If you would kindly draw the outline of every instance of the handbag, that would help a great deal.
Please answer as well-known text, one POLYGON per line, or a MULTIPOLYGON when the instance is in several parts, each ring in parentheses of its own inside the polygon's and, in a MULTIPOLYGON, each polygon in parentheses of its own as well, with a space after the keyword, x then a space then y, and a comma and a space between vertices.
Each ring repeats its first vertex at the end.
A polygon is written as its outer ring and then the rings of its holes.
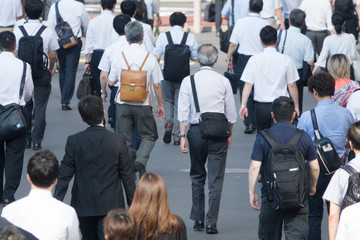
POLYGON ((229 81, 231 85, 233 93, 233 94, 237 94, 238 84, 238 79, 236 75, 233 71, 234 70, 229 69, 228 68, 226 72, 224 72, 224 77, 226 77, 229 81))
MULTIPOLYGON (((231 132, 230 128, 229 123, 225 115, 226 114, 221 113, 211 112, 205 112, 200 115, 199 122, 201 134, 203 138, 210 139, 216 139, 221 140, 226 139, 231 136, 231 132)), ((193 96, 196 110, 197 113, 200 113, 199 103, 198 100, 194 77, 194 75, 191 75, 190 77, 193 96)))
POLYGON ((86 70, 83 76, 78 85, 77 91, 76 95, 79 100, 84 97, 92 94, 92 77, 89 71, 90 70, 86 70))
POLYGON ((231 10, 232 20, 232 27, 228 27, 228 28, 229 29, 224 32, 223 33, 220 27, 220 37, 219 35, 220 41, 220 50, 225 53, 227 54, 230 43, 229 41, 233 30, 234 24, 235 26, 234 13, 234 0, 231 0, 232 12, 231 10))
MULTIPOLYGON (((0 142, 4 142, 12 138, 21 133, 25 133, 26 129, 26 123, 25 118, 22 111, 22 107, 19 104, 13 103, 4 106, 0 104, 0 142)), ((23 72, 20 86, 19 95, 19 99, 21 99, 23 95, 25 83, 27 64, 23 61, 23 72)))

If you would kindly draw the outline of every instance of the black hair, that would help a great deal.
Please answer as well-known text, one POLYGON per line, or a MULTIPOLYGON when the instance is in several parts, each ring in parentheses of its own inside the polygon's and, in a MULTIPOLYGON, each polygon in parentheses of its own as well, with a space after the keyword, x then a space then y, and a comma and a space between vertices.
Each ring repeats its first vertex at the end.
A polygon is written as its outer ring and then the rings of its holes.
POLYGON ((272 111, 274 115, 275 120, 278 122, 290 122, 292 119, 293 114, 295 111, 295 106, 294 102, 291 98, 283 96, 280 96, 273 101, 272 106, 272 111))
POLYGON ((144 16, 144 12, 145 13, 143 8, 141 4, 135 4, 137 5, 136 8, 136 12, 134 18, 139 21, 143 21, 144 16))
POLYGON ((262 28, 260 32, 260 38, 262 42, 265 46, 270 46, 276 44, 277 40, 277 33, 276 29, 270 26, 266 26, 262 28))
POLYGON ((36 153, 31 157, 27 166, 27 172, 29 175, 31 182, 36 186, 42 188, 47 188, 51 186, 57 178, 59 173, 59 164, 57 159, 55 155, 48 150, 43 150, 36 153))
POLYGON ((352 145, 352 147, 356 150, 360 151, 360 121, 358 121, 351 125, 348 131, 347 135, 348 141, 351 141, 352 145))
POLYGON ((26 238, 25 237, 17 227, 13 225, 5 225, 0 231, 0 239, 3 240, 26 240, 26 238))
POLYGON ((328 73, 324 72, 320 72, 318 73, 313 75, 309 78, 308 83, 308 88, 310 93, 312 94, 315 89, 320 97, 331 96, 335 95, 334 94, 335 88, 335 79, 328 73))
POLYGON ((14 49, 16 42, 16 38, 14 34, 12 32, 8 31, 5 31, 0 33, 0 49, 1 51, 5 51, 12 52, 14 49))
POLYGON ((345 21, 344 17, 341 13, 337 12, 335 12, 332 16, 331 21, 332 19, 332 23, 334 26, 335 30, 337 34, 341 34, 341 33, 343 29, 343 25, 345 21))
POLYGON ((126 1, 122 1, 120 5, 121 11, 122 13, 127 15, 131 17, 133 17, 135 13, 136 9, 136 5, 133 1, 129 0, 124 0, 126 1))
POLYGON ((185 15, 181 12, 175 12, 170 15, 170 19, 169 19, 171 27, 172 26, 179 26, 183 27, 186 22, 187 19, 185 15))
POLYGON ((26 0, 25 6, 24 7, 26 14, 29 18, 30 19, 38 19, 40 18, 43 11, 43 5, 42 1, 38 0, 26 0))
POLYGON ((260 13, 262 11, 263 7, 263 1, 261 0, 250 0, 249 3, 249 10, 252 12, 256 13, 260 13))
POLYGON ((305 12, 299 9, 295 9, 291 11, 290 14, 289 18, 292 26, 300 28, 304 25, 306 16, 305 12))
POLYGON ((89 95, 91 96, 86 96, 81 99, 78 104, 78 109, 81 116, 83 120, 84 121, 89 125, 94 125, 101 124, 104 117, 104 110, 102 102, 100 98, 93 95, 89 95))
POLYGON ((120 14, 116 16, 115 17, 113 21, 113 27, 115 31, 116 31, 118 35, 123 36, 121 35, 125 35, 125 31, 124 29, 126 24, 130 22, 131 22, 131 18, 128 15, 124 14, 120 14))
POLYGON ((116 3, 116 0, 101 0, 101 5, 104 10, 106 9, 108 10, 112 10, 112 9, 116 3))

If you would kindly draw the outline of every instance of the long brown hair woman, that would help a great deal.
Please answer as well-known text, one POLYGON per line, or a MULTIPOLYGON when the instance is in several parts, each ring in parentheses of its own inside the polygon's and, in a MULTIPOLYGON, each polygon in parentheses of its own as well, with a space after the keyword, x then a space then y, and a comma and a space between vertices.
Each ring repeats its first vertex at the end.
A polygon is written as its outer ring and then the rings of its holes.
POLYGON ((187 238, 185 225, 183 221, 179 216, 172 214, 169 208, 167 190, 164 181, 158 174, 152 173, 147 173, 142 176, 135 191, 134 197, 131 205, 128 211, 135 217, 139 240, 149 240, 147 239, 156 240, 186 240, 187 238))

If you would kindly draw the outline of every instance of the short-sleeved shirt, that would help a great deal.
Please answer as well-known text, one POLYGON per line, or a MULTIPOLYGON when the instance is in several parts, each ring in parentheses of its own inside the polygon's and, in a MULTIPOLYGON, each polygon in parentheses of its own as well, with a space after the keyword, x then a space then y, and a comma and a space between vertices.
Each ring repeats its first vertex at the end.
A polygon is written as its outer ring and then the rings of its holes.
MULTIPOLYGON (((259 133, 256 138, 251 156, 251 160, 262 162, 262 167, 263 171, 267 171, 266 167, 268 160, 268 156, 271 149, 270 145, 263 136, 259 133)), ((282 144, 286 144, 290 139, 294 133, 295 129, 291 123, 287 122, 280 122, 274 124, 269 130, 278 141, 282 144)), ((305 160, 310 161, 317 159, 315 147, 309 135, 304 131, 297 145, 303 154, 305 160)), ((262 198, 266 196, 266 191, 264 185, 261 190, 262 194, 262 198)))
POLYGON ((279 0, 263 0, 263 7, 261 12, 260 13, 261 17, 264 18, 268 18, 275 17, 275 10, 281 8, 282 6, 281 1, 279 0))
MULTIPOLYGON (((247 0, 234 0, 234 25, 238 19, 245 17, 249 14, 249 1, 247 0)), ((230 27, 233 26, 232 13, 232 8, 231 4, 232 0, 227 0, 221 12, 221 15, 228 16, 229 16, 229 25, 230 27)))
POLYGON ((317 31, 323 31, 325 30, 332 31, 334 28, 331 21, 332 12, 331 5, 329 0, 303 0, 299 7, 299 9, 303 10, 306 14, 306 17, 305 22, 308 29, 308 30, 317 31))
POLYGON ((16 18, 21 17, 23 14, 22 9, 21 0, 0 0, 0 27, 6 27, 14 25, 16 21, 16 18))

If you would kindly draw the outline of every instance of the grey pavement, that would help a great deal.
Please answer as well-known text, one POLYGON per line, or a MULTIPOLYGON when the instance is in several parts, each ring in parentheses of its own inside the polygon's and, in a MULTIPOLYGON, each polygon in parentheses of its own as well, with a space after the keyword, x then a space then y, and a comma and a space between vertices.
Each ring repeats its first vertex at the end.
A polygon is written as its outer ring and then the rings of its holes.
MULTIPOLYGON (((189 176, 190 161, 188 154, 181 153, 178 146, 164 144, 162 138, 164 131, 164 122, 157 119, 159 138, 151 154, 147 167, 148 171, 160 174, 166 182, 169 198, 169 204, 172 212, 179 215, 183 218, 186 225, 189 239, 201 240, 206 239, 227 240, 242 239, 246 240, 257 239, 258 213, 252 209, 249 203, 247 174, 250 161, 250 155, 256 134, 244 135, 244 126, 239 117, 233 129, 233 142, 228 154, 225 179, 218 222, 219 235, 208 235, 204 232, 195 232, 192 228, 193 223, 189 218, 191 203, 191 184, 189 176)), ((57 157, 60 162, 64 155, 64 147, 68 136, 83 130, 87 127, 82 121, 77 110, 78 101, 74 95, 72 102, 73 111, 61 111, 58 74, 55 74, 52 81, 52 90, 47 111, 47 126, 44 140, 42 144, 43 148, 51 150, 57 157)), ((15 196, 17 200, 29 194, 30 186, 26 179, 26 167, 29 159, 35 152, 30 149, 25 151, 24 165, 22 179, 18 190, 15 196)), ((203 43, 212 43, 217 46, 219 39, 212 32, 196 34, 199 45, 203 43)), ((225 54, 220 52, 218 62, 215 67, 215 71, 222 73, 225 71, 225 54)), ((308 92, 304 90, 304 110, 308 110, 314 107, 314 103, 308 92)), ((323 227, 323 239, 328 238, 327 229, 327 214, 324 214, 323 227)), ((77 74, 77 85, 82 76, 84 64, 80 63, 77 74)), ((71 193, 70 187, 64 201, 69 204, 71 193)), ((191 68, 192 74, 199 69, 198 64, 192 64, 191 68)), ((235 97, 236 103, 239 109, 239 92, 235 97)), ((261 186, 257 185, 258 194, 261 186)), ((106 110, 108 104, 104 104, 106 110)))

